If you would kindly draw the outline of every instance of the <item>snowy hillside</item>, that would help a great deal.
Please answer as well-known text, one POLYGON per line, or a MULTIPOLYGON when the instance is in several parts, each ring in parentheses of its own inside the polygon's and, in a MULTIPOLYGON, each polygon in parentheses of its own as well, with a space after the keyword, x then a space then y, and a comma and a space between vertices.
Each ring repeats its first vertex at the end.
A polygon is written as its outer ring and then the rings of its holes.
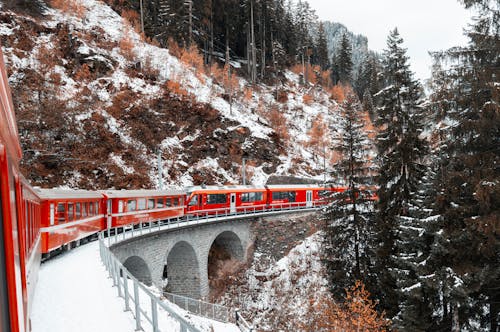
POLYGON ((172 55, 172 50, 161 48, 145 40, 118 14, 101 0, 69 1, 37 18, 7 11, 0 13, 0 39, 7 61, 25 157, 23 166, 31 168, 26 173, 34 184, 46 187, 65 185, 82 188, 125 188, 154 187, 157 183, 157 150, 161 149, 164 182, 181 186, 205 183, 240 183, 242 158, 247 160, 247 173, 254 184, 264 184, 270 175, 293 175, 323 179, 323 151, 328 162, 333 157, 328 149, 311 143, 311 127, 319 122, 331 129, 324 138, 329 142, 331 131, 335 130, 340 107, 320 85, 301 85, 299 76, 289 71, 280 86, 250 85, 245 79, 233 77, 229 79, 223 69, 202 70, 195 54, 176 50, 177 57, 172 55))

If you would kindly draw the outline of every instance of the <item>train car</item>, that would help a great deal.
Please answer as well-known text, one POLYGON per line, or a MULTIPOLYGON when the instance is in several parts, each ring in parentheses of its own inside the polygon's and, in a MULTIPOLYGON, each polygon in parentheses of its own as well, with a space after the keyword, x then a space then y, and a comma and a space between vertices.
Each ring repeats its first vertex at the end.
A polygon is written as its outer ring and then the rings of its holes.
POLYGON ((35 286, 36 278, 37 260, 39 253, 38 245, 40 233, 36 218, 39 212, 38 197, 30 188, 28 183, 21 176, 19 170, 19 164, 22 154, 15 120, 15 116, 4 63, 2 51, 0 46, 0 331, 26 332, 30 330, 29 317, 29 311, 32 301, 32 290, 35 286))
POLYGON ((107 228, 111 228, 142 223, 151 222, 173 218, 180 218, 184 216, 185 192, 180 190, 109 190, 101 192, 105 198, 106 202, 106 208, 107 228))
POLYGON ((262 186, 250 186, 234 185, 232 186, 195 186, 187 189, 186 214, 193 215, 211 215, 229 213, 235 213, 247 211, 256 211, 266 209, 268 195, 266 187, 262 186))
POLYGON ((103 195, 98 192, 79 190, 45 189, 37 189, 42 200, 41 222, 42 228, 42 253, 44 257, 48 257, 53 253, 60 250, 78 246, 82 240, 86 240, 105 228, 104 201, 103 195))
POLYGON ((306 208, 327 204, 327 199, 325 199, 325 193, 337 190, 337 187, 329 187, 314 185, 304 185, 270 185, 266 186, 269 192, 267 206, 268 204, 268 209, 299 208, 301 207, 306 208))

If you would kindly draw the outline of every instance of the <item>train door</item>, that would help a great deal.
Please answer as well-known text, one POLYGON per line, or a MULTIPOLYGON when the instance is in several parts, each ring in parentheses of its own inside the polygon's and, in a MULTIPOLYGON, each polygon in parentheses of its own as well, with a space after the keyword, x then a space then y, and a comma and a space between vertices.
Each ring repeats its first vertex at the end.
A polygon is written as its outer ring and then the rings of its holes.
POLYGON ((6 262, 4 248, 4 224, 6 221, 4 218, 2 208, 2 198, 0 194, 0 331, 9 331, 10 329, 9 305, 8 298, 8 294, 6 274, 6 262))
POLYGON ((236 195, 235 193, 231 193, 230 196, 230 213, 236 213, 236 195))
POLYGON ((306 207, 312 207, 313 205, 312 198, 313 196, 313 192, 310 190, 309 189, 306 193, 306 207))
MULTIPOLYGON (((0 281, 7 285, 7 292, 1 295, 6 297, 9 305, 5 306, 2 302, 2 308, 8 307, 9 309, 0 309, 2 315, 5 313, 9 314, 10 322, 13 331, 25 331, 25 301, 22 278, 22 255, 20 242, 22 241, 22 228, 19 228, 16 204, 17 199, 16 186, 10 165, 4 148, 0 143, 0 201, 1 207, 0 212, 2 220, 1 229, 2 227, 2 243, 3 251, 2 255, 4 259, 1 269, 5 268, 5 281, 0 281)), ((6 331, 12 331, 8 327, 6 331)), ((4 287, 0 285, 0 288, 4 287)))
MULTIPOLYGON (((106 201, 106 206, 107 225, 107 229, 110 230, 112 226, 112 202, 110 198, 109 197, 106 201)), ((119 202, 123 205, 122 201, 119 202)), ((109 232, 108 235, 109 237, 109 232)))

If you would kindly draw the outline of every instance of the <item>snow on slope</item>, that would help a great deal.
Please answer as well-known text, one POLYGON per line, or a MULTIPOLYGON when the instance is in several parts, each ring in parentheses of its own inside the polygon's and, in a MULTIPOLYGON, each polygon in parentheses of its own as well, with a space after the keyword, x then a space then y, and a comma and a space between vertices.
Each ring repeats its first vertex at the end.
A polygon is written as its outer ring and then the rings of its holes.
MULTIPOLYGON (((290 137, 272 170, 263 163, 248 166, 249 173, 255 174, 249 181, 255 184, 264 184, 270 175, 293 175, 323 179, 323 159, 315 157, 314 147, 306 146, 309 139, 308 132, 314 120, 320 113, 333 132, 338 122, 340 108, 335 101, 330 99, 328 93, 318 86, 300 84, 298 75, 291 72, 285 72, 286 79, 278 87, 261 84, 253 86, 240 77, 231 107, 223 97, 229 93, 211 78, 198 72, 170 54, 169 50, 152 45, 142 40, 132 27, 106 4, 98 0, 79 0, 85 9, 83 17, 79 17, 74 13, 51 9, 40 23, 56 30, 61 23, 69 25, 81 44, 77 51, 81 57, 96 58, 112 67, 112 73, 86 84, 77 83, 70 77, 75 74, 60 66, 56 70, 64 84, 58 98, 69 101, 73 96, 91 91, 99 100, 78 121, 90 118, 94 113, 105 117, 109 131, 118 134, 122 143, 127 146, 133 145, 139 153, 139 158, 150 168, 146 171, 136 169, 123 158, 123 163, 113 155, 108 156, 110 163, 114 163, 127 173, 145 172, 153 184, 157 183, 155 170, 156 156, 131 134, 127 123, 104 110, 113 103, 113 89, 119 91, 125 87, 141 96, 137 101, 157 98, 167 80, 176 81, 194 97, 195 101, 208 104, 220 113, 223 122, 229 120, 240 124, 226 129, 233 130, 242 127, 249 129, 249 136, 241 148, 258 149, 251 146, 251 137, 271 142, 274 129, 268 119, 262 115, 275 107, 287 119, 287 130, 290 137), (127 69, 141 63, 141 68, 149 66, 159 73, 156 82, 145 78, 128 76, 127 69), (134 57, 131 61, 125 57, 117 44, 127 36, 134 44, 134 57), (99 39, 116 44, 108 50, 98 41, 89 37, 89 32, 97 33, 99 39), (278 88, 286 94, 286 101, 279 102, 275 96, 278 88), (251 98, 244 97, 246 89, 252 90, 251 98), (312 102, 304 103, 305 94, 312 98, 312 102)), ((56 37, 43 33, 33 37, 36 41, 33 50, 23 58, 19 58, 14 50, 6 48, 9 65, 15 70, 10 80, 16 80, 16 71, 21 72, 23 68, 40 68, 36 55, 40 47, 54 47, 49 39, 56 37)), ((239 164, 232 165, 221 172, 218 158, 208 156, 197 165, 209 169, 218 176, 219 184, 240 182, 239 164)), ((169 182, 184 186, 193 184, 193 166, 187 173, 172 180, 165 166, 164 177, 169 182)), ((15 34, 16 27, 0 24, 0 35, 15 34)), ((162 142, 182 142, 183 137, 178 134, 162 138, 162 142)), ((181 155, 176 162, 169 166, 170 170, 185 162, 181 155)), ((79 183, 75 173, 74 183, 79 183)), ((45 75, 48 82, 50 73, 45 75)))
MULTIPOLYGON (((237 291, 242 312, 247 317, 252 317, 254 326, 260 331, 299 331, 298 326, 304 321, 309 309, 309 299, 321 297, 328 292, 326 274, 320 259, 321 241, 323 236, 321 232, 317 232, 292 249, 287 255, 270 266, 262 262, 269 261, 260 253, 256 252, 254 261, 251 266, 246 272, 247 283, 242 290, 237 291)), ((234 294, 226 294, 222 302, 231 302, 235 299, 230 299, 234 294)))
MULTIPOLYGON (((124 312, 124 300, 118 297, 116 288, 112 286, 112 281, 100 260, 98 242, 95 241, 60 255, 42 264, 39 274, 39 278, 35 293, 31 316, 33 332, 115 332, 135 332, 135 321, 131 312, 124 312)), ((236 326, 217 322, 189 315, 182 310, 178 309, 179 314, 186 317, 203 331, 226 332, 235 332, 239 331, 236 326)), ((179 331, 179 324, 164 312, 160 310, 159 314, 160 330, 166 332, 172 332, 179 331)), ((150 308, 150 302, 147 297, 139 295, 144 308, 150 308)), ((143 319, 142 326, 146 332, 152 331, 148 322, 143 319)), ((133 287, 131 282, 128 287, 133 287)))

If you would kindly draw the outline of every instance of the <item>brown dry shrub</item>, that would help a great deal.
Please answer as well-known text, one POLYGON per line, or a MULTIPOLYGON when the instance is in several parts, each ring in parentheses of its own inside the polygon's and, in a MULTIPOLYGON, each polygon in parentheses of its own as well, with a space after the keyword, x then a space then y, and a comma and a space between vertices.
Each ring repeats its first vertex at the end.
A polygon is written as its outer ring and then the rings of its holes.
POLYGON ((320 73, 320 77, 319 79, 320 83, 323 87, 327 89, 331 88, 333 83, 331 79, 331 70, 325 70, 320 73))
POLYGON ((170 54, 178 58, 180 58, 182 54, 182 49, 179 45, 173 38, 169 37, 167 41, 167 47, 169 51, 170 54))
POLYGON ((250 102, 252 100, 253 96, 253 91, 251 87, 248 87, 244 89, 244 100, 248 102, 250 102))
POLYGON ((54 8, 58 9, 65 13, 69 14, 73 14, 77 17, 81 19, 85 16, 86 12, 86 9, 80 1, 76 0, 51 0, 50 4, 54 8))
POLYGON ((120 53, 129 61, 135 60, 134 43, 132 40, 128 31, 125 31, 125 32, 122 38, 119 42, 120 53))
POLYGON ((303 102, 307 105, 311 105, 313 103, 314 99, 314 97, 310 94, 306 93, 305 95, 304 93, 302 100, 303 98, 303 102))
POLYGON ((239 90, 239 81, 237 76, 233 73, 232 72, 230 76, 229 73, 227 65, 225 65, 223 71, 223 84, 222 82, 224 89, 228 92, 234 92, 235 90, 239 90))
POLYGON ((74 76, 75 80, 79 82, 85 82, 89 81, 92 77, 89 67, 85 62, 76 72, 74 76))
POLYGON ((289 69, 294 73, 298 75, 301 75, 303 72, 303 66, 300 64, 296 64, 289 69))
POLYGON ((388 331, 390 327, 390 321, 386 319, 384 313, 380 314, 376 311, 376 302, 370 299, 370 294, 365 288, 364 284, 358 280, 354 285, 346 289, 346 295, 345 302, 341 303, 334 302, 332 298, 325 294, 319 299, 311 297, 306 322, 301 322, 300 327, 305 330, 324 331, 377 331, 381 332, 388 331))
POLYGON ((284 103, 288 102, 288 94, 286 90, 280 89, 277 92, 277 101, 280 103, 284 103))
POLYGON ((287 120, 283 113, 276 107, 273 107, 269 113, 269 119, 271 126, 275 131, 276 135, 277 133, 278 138, 287 143, 290 137, 289 136, 287 124, 287 120))
POLYGON ((180 83, 174 80, 168 80, 166 83, 165 87, 169 93, 171 93, 181 97, 186 97, 190 94, 183 88, 182 88, 180 83))
POLYGON ((347 85, 338 84, 333 86, 330 90, 330 97, 338 103, 342 103, 345 99, 346 97, 352 89, 351 87, 347 85))
POLYGON ((197 46, 194 44, 186 48, 181 48, 174 42, 169 39, 169 48, 172 54, 178 57, 183 64, 194 69, 196 77, 203 83, 206 81, 204 76, 205 72, 204 61, 203 57, 200 53, 197 46))

